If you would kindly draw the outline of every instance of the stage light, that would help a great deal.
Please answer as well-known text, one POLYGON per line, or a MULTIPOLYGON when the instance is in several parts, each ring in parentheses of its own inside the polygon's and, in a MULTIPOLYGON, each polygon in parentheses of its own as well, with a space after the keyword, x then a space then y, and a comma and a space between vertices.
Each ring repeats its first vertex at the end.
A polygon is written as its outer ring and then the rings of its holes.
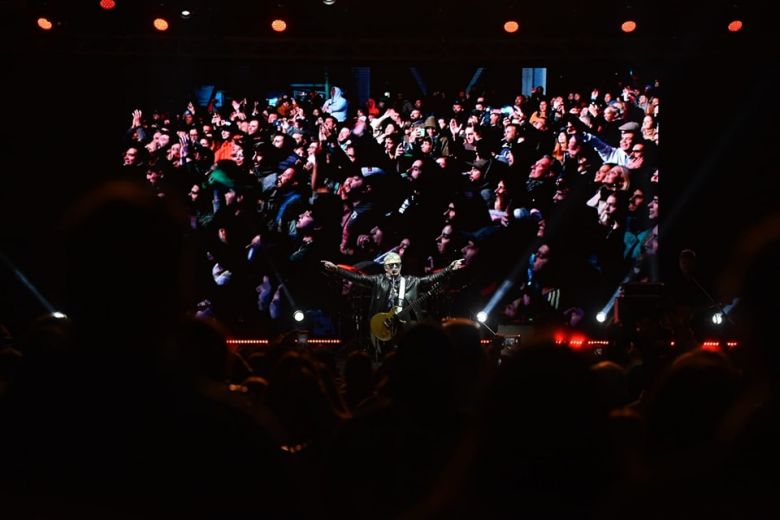
POLYGON ((717 312, 712 315, 712 323, 716 325, 722 325, 724 320, 724 318, 723 313, 719 312, 717 312))
POLYGON ((596 318, 597 322, 602 323, 606 322, 607 316, 606 312, 602 311, 601 311, 597 313, 596 318))
POLYGON ((181 11, 180 15, 182 19, 186 20, 190 19, 192 14, 191 11, 185 9, 181 11))
POLYGON ((637 25, 635 21, 631 20, 626 20, 628 21, 623 22, 621 26, 621 30, 626 33, 630 33, 634 31, 637 27, 637 25))
POLYGON ((287 24, 284 20, 280 19, 274 19, 271 24, 271 28, 276 32, 284 32, 287 28, 287 24))
POLYGON ((99 4, 102 9, 106 10, 110 10, 115 8, 117 3, 113 0, 100 0, 99 4))
POLYGON ((336 0, 323 0, 323 4, 329 6, 334 5, 336 2, 336 0))
POLYGON ((51 30, 53 27, 53 23, 48 19, 44 17, 40 17, 42 18, 38 18, 37 23, 38 27, 44 30, 51 30))
POLYGON ((732 33, 740 31, 743 27, 743 23, 741 20, 735 19, 729 23, 727 27, 729 32, 733 32, 732 33))
POLYGON ((64 319, 62 320, 68 319, 67 315, 64 314, 64 313, 57 311, 51 313, 51 317, 52 317, 56 319, 64 319))
POLYGON ((163 18, 156 18, 153 22, 153 27, 159 31, 166 31, 169 27, 169 23, 163 18))
POLYGON ((701 344, 700 348, 705 351, 714 352, 722 352, 719 341, 715 341, 709 340, 711 341, 705 341, 701 344))
POLYGON ((297 322, 302 322, 304 319, 304 313, 300 310, 296 310, 293 315, 294 320, 297 322))
POLYGON ((486 312, 485 311, 481 311, 477 313, 476 317, 477 321, 481 323, 485 323, 487 320, 488 316, 486 312))
POLYGON ((252 344, 257 345, 266 345, 270 343, 270 339, 229 339, 225 341, 229 345, 248 345, 252 344))
POLYGON ((517 21, 513 20, 509 20, 504 23, 503 27, 505 32, 509 33, 513 33, 517 32, 519 28, 519 24, 517 21))

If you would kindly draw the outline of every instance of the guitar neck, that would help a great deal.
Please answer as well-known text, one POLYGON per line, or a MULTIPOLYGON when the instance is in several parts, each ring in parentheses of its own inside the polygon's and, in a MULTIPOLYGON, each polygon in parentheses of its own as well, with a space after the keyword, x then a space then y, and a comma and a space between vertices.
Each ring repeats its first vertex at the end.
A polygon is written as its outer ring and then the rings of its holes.
POLYGON ((427 291, 411 302, 398 313, 398 315, 405 314, 413 310, 417 310, 419 305, 436 293, 441 283, 436 283, 427 291))

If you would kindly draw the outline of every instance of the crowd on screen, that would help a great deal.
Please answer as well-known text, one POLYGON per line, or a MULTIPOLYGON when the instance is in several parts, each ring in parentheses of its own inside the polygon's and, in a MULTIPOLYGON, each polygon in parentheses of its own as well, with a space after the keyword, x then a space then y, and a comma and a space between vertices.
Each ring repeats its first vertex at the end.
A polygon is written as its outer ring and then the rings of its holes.
POLYGON ((302 309, 315 333, 350 335, 355 327, 347 318, 361 311, 354 301, 358 289, 336 286, 322 275, 319 260, 329 260, 369 273, 380 271, 382 255, 394 250, 403 256, 403 273, 420 275, 441 269, 456 258, 465 258, 468 268, 437 304, 436 315, 473 316, 513 269, 521 271, 492 318, 498 323, 576 322, 607 301, 622 280, 656 280, 658 196, 659 85, 645 85, 623 84, 606 91, 584 85, 583 90, 548 94, 540 87, 511 99, 492 99, 475 92, 412 98, 399 94, 359 104, 334 85, 325 99, 314 91, 305 96, 276 98, 273 105, 245 98, 233 100, 221 108, 183 103, 179 113, 135 110, 126 137, 122 177, 146 180, 159 196, 182 201, 189 208, 192 237, 197 244, 194 261, 201 276, 198 299, 200 312, 212 315, 241 331, 290 329, 293 307, 302 309))
POLYGON ((687 318, 671 307, 625 317, 607 346, 555 345, 552 334, 581 302, 569 295, 583 279, 595 285, 631 274, 637 279, 653 279, 651 256, 657 208, 653 155, 659 129, 641 128, 639 113, 657 112, 655 99, 630 92, 618 103, 593 91, 592 99, 545 99, 539 91, 496 113, 476 97, 420 106, 387 100, 357 111, 340 100, 283 100, 272 110, 237 100, 230 115, 191 106, 180 118, 134 112, 122 176, 86 195, 63 224, 64 315, 44 315, 20 331, 0 328, 0 494, 4 518, 108 517, 113 518, 256 516, 266 518, 766 518, 776 505, 777 436, 780 431, 780 361, 772 325, 774 308, 763 304, 777 294, 778 235, 753 236, 745 255, 736 325, 745 336, 734 348, 699 348, 687 318), (414 324, 377 366, 364 349, 316 344, 293 330, 264 345, 227 341, 254 320, 268 333, 291 301, 323 311, 321 327, 335 326, 326 313, 349 300, 350 289, 323 277, 317 260, 324 257, 369 273, 388 250, 403 252, 405 270, 424 273, 461 254, 470 265, 459 287, 439 303, 451 319, 414 324), (520 264, 522 273, 502 312, 508 322, 533 319, 538 331, 514 343, 482 344, 483 332, 473 321, 457 317, 458 295, 485 299, 506 268, 520 264))

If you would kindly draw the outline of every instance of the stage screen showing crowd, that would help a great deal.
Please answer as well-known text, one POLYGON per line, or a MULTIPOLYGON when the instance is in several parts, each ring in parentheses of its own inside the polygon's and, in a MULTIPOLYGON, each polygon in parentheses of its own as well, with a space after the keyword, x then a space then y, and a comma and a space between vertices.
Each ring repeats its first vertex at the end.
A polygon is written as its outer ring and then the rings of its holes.
POLYGON ((389 252, 402 258, 402 273, 425 277, 463 258, 465 266, 426 305, 430 317, 474 317, 502 290, 487 319, 494 325, 558 324, 585 328, 623 282, 658 281, 657 256, 658 202, 659 79, 628 74, 609 75, 599 80, 572 77, 539 85, 499 79, 499 71, 487 71, 499 88, 477 81, 468 90, 454 83, 423 93, 423 85, 396 87, 386 80, 376 92, 356 76, 329 82, 314 77, 308 86, 273 90, 196 88, 168 106, 130 106, 121 175, 145 183, 159 195, 186 208, 194 269, 192 313, 219 318, 236 336, 267 337, 298 327, 317 337, 361 338, 366 335, 367 292, 322 269, 324 259, 358 273, 379 274, 389 252), (297 309, 304 314, 300 324, 292 316, 297 309))

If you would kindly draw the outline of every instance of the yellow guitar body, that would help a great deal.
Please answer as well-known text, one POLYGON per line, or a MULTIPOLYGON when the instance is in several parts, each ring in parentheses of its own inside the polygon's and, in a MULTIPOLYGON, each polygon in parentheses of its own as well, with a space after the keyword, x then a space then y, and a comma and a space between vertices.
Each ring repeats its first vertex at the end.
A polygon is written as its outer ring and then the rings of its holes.
POLYGON ((394 337, 397 332, 397 322, 393 319, 397 312, 396 308, 389 310, 391 311, 378 313, 373 316, 370 321, 370 329, 373 336, 382 341, 389 341, 394 337))

